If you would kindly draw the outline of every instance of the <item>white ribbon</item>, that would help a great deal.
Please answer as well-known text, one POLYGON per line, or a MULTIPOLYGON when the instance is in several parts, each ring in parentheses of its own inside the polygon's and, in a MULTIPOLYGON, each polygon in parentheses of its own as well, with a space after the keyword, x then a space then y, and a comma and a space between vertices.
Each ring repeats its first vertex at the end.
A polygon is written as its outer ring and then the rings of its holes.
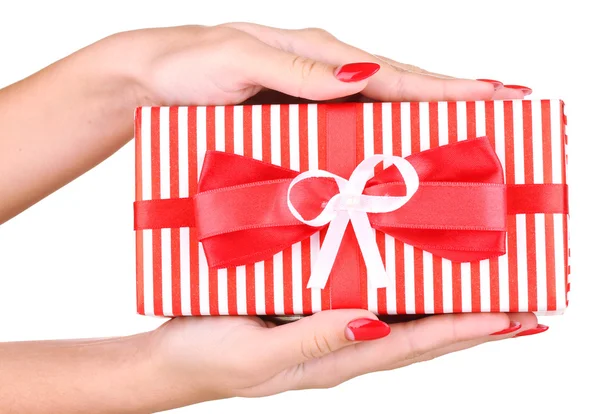
POLYGON ((367 213, 385 213, 399 209, 410 200, 419 187, 419 178, 413 166, 406 159, 396 156, 374 155, 361 162, 353 172, 348 180, 326 171, 319 170, 307 171, 297 176, 289 185, 287 196, 287 204, 292 214, 300 221, 310 226, 319 227, 330 224, 311 274, 307 287, 324 289, 342 241, 347 225, 351 222, 366 265, 368 281, 372 287, 379 288, 388 286, 389 278, 387 274, 377 246, 374 229, 370 225, 367 213), (333 178, 337 184, 340 192, 329 200, 321 213, 313 219, 309 220, 304 219, 291 202, 290 196, 293 186, 307 178, 333 178), (367 181, 374 176, 374 167, 382 161, 396 166, 403 177, 406 187, 406 196, 371 196, 362 194, 367 181))

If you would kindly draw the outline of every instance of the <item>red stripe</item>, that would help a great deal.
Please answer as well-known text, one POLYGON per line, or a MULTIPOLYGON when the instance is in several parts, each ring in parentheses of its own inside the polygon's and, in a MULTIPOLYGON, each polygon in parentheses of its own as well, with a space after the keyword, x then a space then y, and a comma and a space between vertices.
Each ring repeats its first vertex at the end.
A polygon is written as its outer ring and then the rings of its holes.
MULTIPOLYGON (((395 249, 396 286, 396 314, 406 314, 405 293, 405 280, 404 257, 404 244, 398 241, 394 241, 395 249)), ((403 156, 402 152, 401 119, 400 103, 392 103, 391 114, 392 112, 392 141, 393 155, 399 156, 403 156)))
MULTIPOLYGON (((382 103, 373 103, 373 110, 374 148, 374 154, 383 154, 383 142, 382 119, 382 103)), ((377 306, 378 314, 388 314, 386 296, 386 289, 376 289, 377 299, 377 306)), ((376 241, 380 251, 380 255, 385 265, 385 234, 378 231, 376 233, 376 241)), ((384 168, 381 164, 375 167, 375 174, 384 168)))
MULTIPOLYGON (((477 313, 481 313, 481 291, 480 268, 480 262, 471 262, 471 312, 477 313)), ((467 102, 466 105, 467 127, 467 139, 472 139, 477 138, 476 125, 476 107, 475 102, 467 102)))
MULTIPOLYGON (((356 118, 356 141, 355 145, 356 165, 363 161, 365 157, 364 150, 364 104, 356 104, 355 108, 356 118)), ((361 276, 360 279, 360 300, 361 308, 368 309, 368 284, 366 276, 366 267, 361 255, 359 253, 359 271, 361 276)), ((355 239, 353 231, 351 236, 355 239)))
MULTIPOLYGON (((555 249, 554 232, 554 220, 552 214, 545 214, 546 269, 547 289, 547 310, 557 310, 556 289, 555 249)), ((543 183, 552 183, 552 152, 551 129, 551 121, 550 102, 544 99, 541 103, 541 126, 543 153, 543 183)))
MULTIPOLYGON (((518 280, 517 257, 516 224, 516 216, 512 215, 507 217, 507 244, 509 283, 509 310, 512 312, 518 312, 518 280)), ((514 142, 513 117, 513 105, 511 101, 504 101, 504 108, 505 149, 505 162, 506 184, 515 184, 514 142)))
MULTIPOLYGON (((208 278, 209 302, 209 311, 210 315, 219 315, 218 306, 218 273, 216 269, 210 267, 208 278)), ((215 122, 215 107, 207 107, 206 112, 206 150, 216 150, 216 142, 215 131, 216 127, 215 122)))
MULTIPOLYGON (((271 164, 271 105, 263 105, 261 111, 262 109, 262 160, 271 164)), ((269 259, 264 262, 265 297, 265 313, 272 316, 275 312, 274 307, 274 290, 273 267, 273 260, 269 259)))
MULTIPOLYGON (((461 267, 459 263, 452 262, 452 292, 453 312, 458 313, 462 312, 462 297, 461 274, 461 267)), ((458 141, 457 132, 457 106, 455 102, 448 102, 448 139, 449 143, 454 143, 458 141)))
MULTIPOLYGON (((535 228, 535 214, 526 214, 526 234, 527 264, 528 298, 528 310, 533 311, 538 311, 537 294, 537 262, 536 251, 535 228)), ((524 148, 524 168, 525 184, 534 184, 534 178, 533 151, 532 128, 532 102, 527 100, 522 102, 523 108, 523 126, 524 148)))
MULTIPOLYGON (((251 157, 253 156, 252 113, 253 109, 252 106, 244 106, 243 111, 243 138, 244 156, 251 157)), ((250 264, 246 266, 246 295, 247 315, 256 315, 255 277, 255 268, 254 264, 250 264)))
MULTIPOLYGON (((197 107, 188 107, 188 190, 190 195, 195 193, 197 189, 198 170, 197 161, 197 107)), ((189 236, 190 268, 190 281, 191 311, 192 315, 200 315, 199 282, 199 247, 196 228, 190 228, 189 236)))
MULTIPOLYGON (((424 314, 424 286, 423 263, 423 251, 420 249, 414 248, 414 268, 415 304, 415 314, 424 314)), ((420 124, 419 103, 414 102, 410 104, 411 140, 411 154, 420 153, 420 124)))
MULTIPOLYGON (((283 251, 283 265, 284 313, 288 315, 293 315, 293 300, 292 269, 292 248, 288 248, 283 251)), ((289 105, 280 105, 281 147, 281 163, 283 167, 290 168, 290 151, 289 128, 289 105)))
MULTIPOLYGON (((142 176, 142 138, 141 134, 142 114, 142 109, 138 107, 135 112, 135 126, 134 130, 135 140, 135 200, 138 201, 142 200, 142 191, 143 187, 142 176)), ((140 315, 144 313, 144 292, 143 253, 143 231, 139 229, 136 233, 136 297, 137 311, 140 315)))
MULTIPOLYGON (((237 269, 233 268, 227 268, 227 277, 226 281, 227 287, 228 315, 238 315, 237 304, 237 269)), ((234 153, 234 106, 225 106, 225 125, 224 129, 225 135, 225 152, 234 153)))
MULTIPOLYGON (((151 161, 152 191, 152 199, 160 199, 160 108, 154 106, 151 110, 151 161)), ((153 279, 154 315, 163 315, 162 296, 162 274, 161 229, 154 229, 152 232, 153 256, 153 279)))
MULTIPOLYGON (((179 198, 179 149, 178 142, 179 138, 178 123, 178 107, 171 107, 169 110, 169 142, 170 172, 170 198, 179 198)), ((181 275, 180 252, 180 228, 175 228, 171 230, 171 258, 172 276, 171 280, 172 302, 172 311, 174 316, 181 316, 181 275)))
MULTIPOLYGON (((498 258, 493 258, 489 260, 490 268, 490 312, 499 312, 500 308, 500 299, 499 276, 498 258)), ((496 144, 495 137, 495 126, 494 101, 487 101, 485 104, 486 135, 494 149, 496 144)))
MULTIPOLYGON (((310 275, 311 271, 310 238, 301 241, 301 271, 302 283, 301 287, 302 291, 302 307, 304 315, 312 313, 312 303, 311 290, 306 288, 310 275)), ((300 171, 307 171, 309 168, 309 156, 308 133, 308 108, 307 104, 299 104, 299 161, 300 171)))
MULTIPOLYGON (((434 312, 437 314, 443 313, 443 293, 442 270, 442 258, 433 254, 433 290, 434 312)), ((438 102, 431 102, 429 105, 429 124, 430 144, 430 148, 434 148, 439 147, 438 106, 438 102)))
MULTIPOLYGON (((317 108, 317 120, 318 126, 317 130, 318 134, 318 169, 326 169, 327 165, 327 156, 328 152, 327 141, 327 116, 325 106, 319 105, 317 108)), ((321 292, 321 306, 322 310, 326 310, 331 309, 331 296, 330 283, 327 283, 325 287, 321 292)), ((327 231, 323 229, 320 233, 320 242, 321 244, 327 231)))

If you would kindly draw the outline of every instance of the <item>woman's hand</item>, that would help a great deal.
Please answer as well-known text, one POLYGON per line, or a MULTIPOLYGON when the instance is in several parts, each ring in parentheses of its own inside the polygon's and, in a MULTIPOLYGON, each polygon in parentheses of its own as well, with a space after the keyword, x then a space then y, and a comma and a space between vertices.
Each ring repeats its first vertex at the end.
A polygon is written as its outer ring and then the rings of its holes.
POLYGON ((295 322, 279 326, 252 317, 191 317, 175 318, 148 335, 148 345, 156 375, 154 379, 157 389, 169 389, 168 393, 152 393, 157 397, 170 398, 170 402, 182 405, 207 400, 238 396, 247 397, 263 396, 297 389, 333 387, 354 377, 371 372, 398 368, 492 341, 509 338, 536 327, 537 321, 533 314, 472 314, 432 316, 408 322, 393 324, 389 327, 370 312, 361 310, 336 310, 322 312, 295 322), (507 329, 505 334, 493 334, 507 329))

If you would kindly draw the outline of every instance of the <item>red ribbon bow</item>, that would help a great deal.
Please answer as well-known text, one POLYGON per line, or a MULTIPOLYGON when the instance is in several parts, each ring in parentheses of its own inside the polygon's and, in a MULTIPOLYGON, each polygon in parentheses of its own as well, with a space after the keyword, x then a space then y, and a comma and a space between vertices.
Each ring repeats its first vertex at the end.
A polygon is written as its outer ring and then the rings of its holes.
MULTIPOLYGON (((410 201, 400 209, 388 213, 368 214, 372 227, 408 244, 454 261, 463 262, 476 261, 505 254, 506 215, 521 213, 566 213, 566 192, 563 185, 504 185, 502 166, 486 137, 447 145, 412 155, 406 158, 417 171, 420 181, 419 189, 410 201)), ((286 198, 289 185, 298 172, 246 157, 223 152, 207 151, 199 181, 198 192, 193 198, 140 201, 135 204, 135 229, 195 227, 210 267, 229 267, 249 264, 271 258, 274 254, 308 237, 321 229, 303 224, 291 215, 286 198)), ((294 187, 290 198, 303 217, 315 217, 337 190, 333 180, 319 178, 302 182, 294 187)), ((366 184, 364 195, 402 195, 406 188, 397 168, 391 167, 379 172, 366 184)))

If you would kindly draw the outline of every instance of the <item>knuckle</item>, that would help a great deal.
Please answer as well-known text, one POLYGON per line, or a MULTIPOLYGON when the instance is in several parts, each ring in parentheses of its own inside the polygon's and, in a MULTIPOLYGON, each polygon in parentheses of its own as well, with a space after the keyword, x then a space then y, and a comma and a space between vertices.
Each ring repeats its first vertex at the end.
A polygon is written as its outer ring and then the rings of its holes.
POLYGON ((303 32, 312 37, 322 40, 334 40, 335 38, 332 34, 325 30, 321 28, 311 27, 312 28, 303 29, 303 32))
POLYGON ((333 350, 329 342, 325 336, 317 334, 314 334, 313 336, 303 341, 302 340, 301 351, 303 357, 307 360, 320 358, 325 355, 332 352, 333 350))

